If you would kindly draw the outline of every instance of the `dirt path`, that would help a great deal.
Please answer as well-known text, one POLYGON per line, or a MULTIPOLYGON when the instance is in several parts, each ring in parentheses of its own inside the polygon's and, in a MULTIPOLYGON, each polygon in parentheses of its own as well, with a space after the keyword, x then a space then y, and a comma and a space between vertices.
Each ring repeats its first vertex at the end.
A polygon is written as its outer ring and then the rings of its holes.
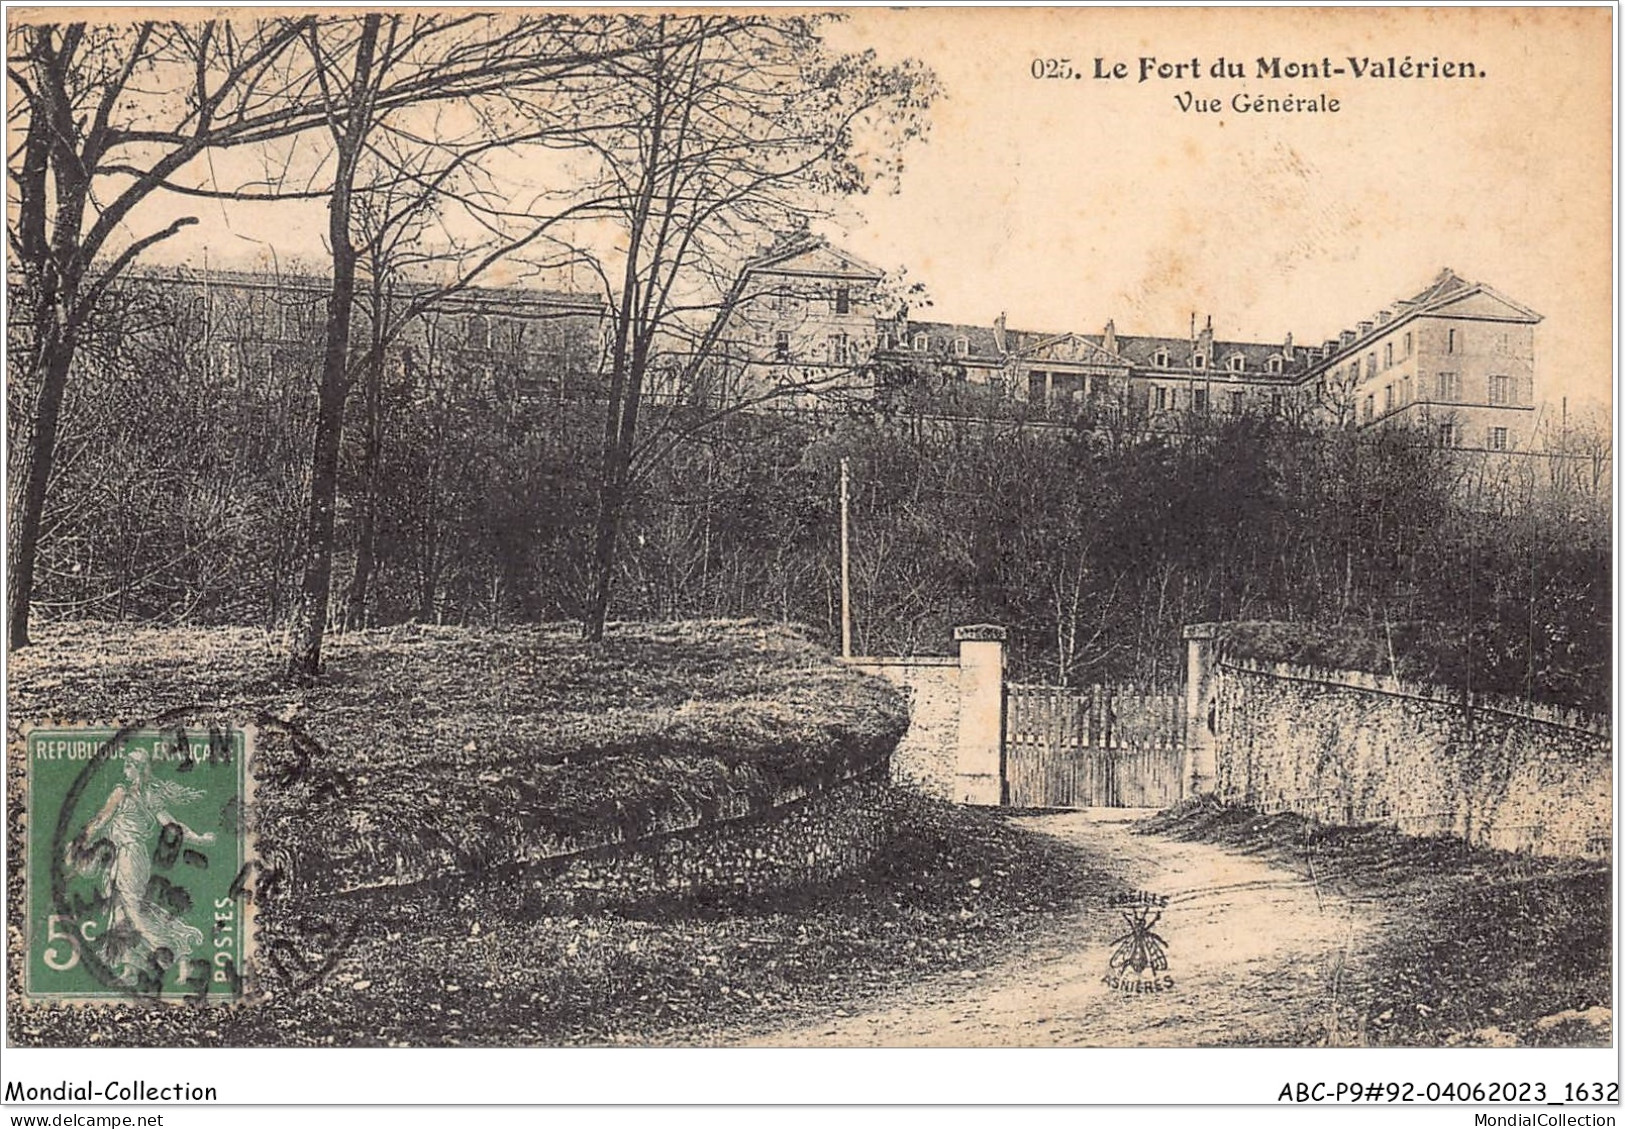
POLYGON ((1135 833, 1130 825, 1148 811, 1094 809, 1055 815, 1019 817, 1023 825, 1087 848, 1135 889, 1169 898, 1154 931, 1166 944, 1171 990, 1127 996, 1104 983, 1115 939, 1127 931, 1119 910, 1098 903, 1081 911, 1070 924, 1028 950, 978 972, 933 979, 909 989, 903 1000, 870 1011, 752 1038, 750 1044, 773 1046, 1099 1046, 1316 1045, 1345 1043, 1350 1039, 1339 1004, 1343 965, 1373 921, 1372 911, 1279 865, 1212 846, 1135 833))

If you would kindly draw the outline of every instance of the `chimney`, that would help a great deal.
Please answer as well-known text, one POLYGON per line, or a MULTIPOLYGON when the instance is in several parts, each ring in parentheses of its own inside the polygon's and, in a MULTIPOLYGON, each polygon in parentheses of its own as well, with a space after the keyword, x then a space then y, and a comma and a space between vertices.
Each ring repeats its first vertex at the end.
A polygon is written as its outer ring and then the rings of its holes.
POLYGON ((1283 357, 1285 361, 1291 363, 1294 359, 1294 347, 1292 334, 1290 332, 1286 334, 1282 350, 1283 357))
POLYGON ((1006 345, 1006 313, 1002 311, 995 320, 993 326, 995 346, 1000 355, 1004 355, 1008 351, 1006 345))
POLYGON ((1103 335, 1103 347, 1107 352, 1115 354, 1117 351, 1117 346, 1114 321, 1108 318, 1103 335))
POLYGON ((1197 339, 1196 346, 1196 352, 1211 358, 1213 343, 1213 332, 1210 314, 1206 319, 1204 327, 1197 339))

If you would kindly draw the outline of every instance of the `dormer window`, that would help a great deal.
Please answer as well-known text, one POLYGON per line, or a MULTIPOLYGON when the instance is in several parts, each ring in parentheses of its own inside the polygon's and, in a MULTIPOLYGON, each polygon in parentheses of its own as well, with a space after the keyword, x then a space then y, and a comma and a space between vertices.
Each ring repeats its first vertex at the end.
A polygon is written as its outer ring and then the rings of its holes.
POLYGON ((1207 357, 1204 354, 1198 353, 1193 355, 1192 360, 1192 367, 1197 370, 1201 370, 1205 369, 1207 357))
POLYGON ((1267 369, 1270 374, 1282 374, 1284 367, 1284 359, 1279 356, 1271 356, 1267 362, 1267 369))
POLYGON ((928 337, 924 334, 916 334, 913 338, 913 350, 917 352, 925 352, 928 348, 928 337))
POLYGON ((953 352, 955 356, 963 357, 968 356, 969 350, 969 343, 967 337, 961 336, 954 339, 953 346, 953 352))
POLYGON ((1153 360, 1156 367, 1163 368, 1168 368, 1170 359, 1169 352, 1165 349, 1159 349, 1154 353, 1153 360))
POLYGON ((1229 371, 1238 373, 1245 371, 1245 357, 1239 354, 1231 356, 1228 360, 1228 365, 1229 371))

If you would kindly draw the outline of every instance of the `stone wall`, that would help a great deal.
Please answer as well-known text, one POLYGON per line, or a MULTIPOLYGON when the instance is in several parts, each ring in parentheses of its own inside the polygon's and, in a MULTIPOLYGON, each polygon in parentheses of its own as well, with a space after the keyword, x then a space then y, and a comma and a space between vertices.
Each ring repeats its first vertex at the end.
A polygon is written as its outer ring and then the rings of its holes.
MULTIPOLYGON (((1265 811, 1291 810, 1333 824, 1383 824, 1414 836, 1451 835, 1477 846, 1565 857, 1608 857, 1612 839, 1612 749, 1607 719, 1514 699, 1473 696, 1377 675, 1226 657, 1221 646, 1212 665, 1207 711, 1197 707, 1193 724, 1212 727, 1213 791, 1223 801, 1265 811)), ((1193 638, 1192 647, 1213 643, 1193 638)))
POLYGON ((891 764, 892 779, 937 798, 950 799, 954 789, 960 716, 959 661, 951 657, 855 658, 850 664, 861 670, 887 679, 903 690, 909 706, 910 726, 894 752, 891 764))
POLYGON ((863 657, 846 660, 862 671, 882 677, 903 688, 909 702, 910 726, 893 756, 893 779, 952 802, 995 806, 1002 802, 1004 735, 1004 647, 1007 630, 991 623, 956 627, 953 635, 959 651, 958 657, 863 657))
POLYGON ((581 908, 673 898, 707 900, 760 893, 828 881, 867 863, 884 848, 893 831, 892 789, 884 763, 832 785, 745 816, 540 860, 525 870, 525 901, 546 908, 581 908))

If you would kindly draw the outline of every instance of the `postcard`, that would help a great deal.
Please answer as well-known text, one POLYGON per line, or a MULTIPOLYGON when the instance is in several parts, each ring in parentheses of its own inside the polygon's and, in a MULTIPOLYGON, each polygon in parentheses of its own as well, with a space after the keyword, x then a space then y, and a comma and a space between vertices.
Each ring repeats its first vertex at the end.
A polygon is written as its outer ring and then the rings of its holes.
POLYGON ((1613 707, 1613 11, 1601 8, 195 9, 9 9, 7 415, 7 1104, 26 1105, 858 1101, 1516 1108, 1617 1103, 1613 707), (1001 1058, 1004 1084, 946 1064, 946 1051, 1075 1050, 1077 1070, 1001 1058), (297 1087, 252 1063, 286 1048, 324 1049, 297 1087), (840 1084, 803 1065, 825 1048, 869 1048, 840 1084), (408 1048, 457 1059, 457 1072, 400 1067, 408 1048), (1306 1047, 1336 1069, 1286 1067, 1306 1047))

